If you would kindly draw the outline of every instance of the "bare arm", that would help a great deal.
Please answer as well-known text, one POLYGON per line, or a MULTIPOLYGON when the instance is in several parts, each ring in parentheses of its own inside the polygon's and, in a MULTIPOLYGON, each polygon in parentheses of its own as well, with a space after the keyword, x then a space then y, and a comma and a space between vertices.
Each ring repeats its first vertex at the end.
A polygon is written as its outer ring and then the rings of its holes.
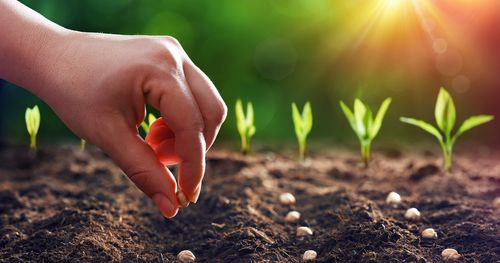
POLYGON ((174 38, 155 36, 127 36, 79 32, 66 29, 55 24, 15 0, 0 0, 0 77, 28 89, 47 103, 74 133, 98 146, 108 153, 139 188, 152 199, 166 217, 176 216, 179 204, 175 195, 177 184, 171 172, 161 165, 151 149, 137 134, 137 128, 144 118, 145 104, 148 103, 158 109, 175 135, 175 152, 180 160, 179 187, 192 203, 197 201, 205 168, 205 153, 213 142, 226 115, 226 107, 216 88, 204 73, 197 68, 174 38))

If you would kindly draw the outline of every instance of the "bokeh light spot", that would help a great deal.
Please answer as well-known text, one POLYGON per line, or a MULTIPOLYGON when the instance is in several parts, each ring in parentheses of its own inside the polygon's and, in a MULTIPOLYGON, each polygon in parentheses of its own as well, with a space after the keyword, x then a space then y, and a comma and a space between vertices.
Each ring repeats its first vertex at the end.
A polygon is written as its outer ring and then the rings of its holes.
POLYGON ((463 61, 462 57, 457 51, 449 50, 442 54, 439 54, 437 58, 436 59, 436 67, 439 72, 444 75, 449 76, 453 76, 457 74, 461 70, 463 65, 463 61))
POLYGON ((436 53, 441 54, 445 53, 447 51, 448 45, 447 41, 441 38, 434 40, 432 45, 433 49, 436 53))

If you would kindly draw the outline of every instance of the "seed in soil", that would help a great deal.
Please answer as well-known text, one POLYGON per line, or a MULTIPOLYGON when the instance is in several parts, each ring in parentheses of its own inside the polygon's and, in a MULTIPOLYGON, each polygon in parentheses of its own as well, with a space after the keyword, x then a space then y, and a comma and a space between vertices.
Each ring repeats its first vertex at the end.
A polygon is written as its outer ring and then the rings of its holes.
POLYGON ((500 197, 498 197, 494 199, 493 203, 494 207, 499 208, 500 208, 500 197))
POLYGON ((300 226, 302 227, 297 227, 296 232, 297 236, 309 236, 313 235, 313 231, 308 227, 300 226))
POLYGON ((435 239, 437 238, 437 234, 435 230, 432 228, 428 228, 424 230, 423 230, 421 234, 423 238, 430 239, 435 239))
POLYGON ((387 204, 397 204, 401 202, 401 197, 398 193, 394 192, 390 192, 387 196, 386 201, 387 204))
POLYGON ((294 205, 296 202, 296 200, 292 193, 284 193, 280 195, 279 199, 281 204, 286 205, 294 205))
POLYGON ((289 211, 285 218, 286 223, 287 222, 295 222, 299 221, 301 215, 300 214, 298 211, 289 211))
POLYGON ((405 213, 405 218, 411 220, 416 221, 420 219, 421 215, 421 214, 417 208, 409 208, 405 213))
POLYGON ((317 252, 313 250, 308 250, 304 252, 303 256, 303 260, 307 261, 311 260, 315 260, 317 257, 317 252))
POLYGON ((185 195, 182 191, 179 191, 176 193, 180 208, 184 208, 188 206, 189 205, 189 201, 187 199, 185 195))
POLYGON ((461 256, 458 252, 457 250, 450 248, 446 248, 448 249, 444 249, 441 254, 443 259, 443 260, 448 261, 456 260, 460 258, 461 256))
POLYGON ((177 256, 178 260, 184 263, 195 262, 196 258, 194 254, 189 250, 184 250, 180 252, 179 252, 177 256))

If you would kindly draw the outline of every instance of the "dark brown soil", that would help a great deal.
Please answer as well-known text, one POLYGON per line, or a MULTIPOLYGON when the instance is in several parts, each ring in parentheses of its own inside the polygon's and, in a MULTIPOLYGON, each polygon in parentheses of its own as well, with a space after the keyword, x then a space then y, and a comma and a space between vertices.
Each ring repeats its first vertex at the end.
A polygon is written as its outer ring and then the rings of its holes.
POLYGON ((441 250, 448 247, 457 249, 462 256, 461 262, 500 262, 500 208, 494 206, 493 200, 500 195, 500 158, 498 153, 481 156, 472 153, 457 156, 455 171, 450 176, 440 172, 439 154, 407 154, 392 150, 376 156, 369 169, 359 168, 355 153, 339 152, 317 155, 300 165, 294 158, 267 153, 244 157, 230 152, 212 152, 208 160, 207 174, 199 203, 183 210, 172 220, 164 219, 148 199, 141 194, 105 155, 93 148, 83 153, 69 146, 41 150, 35 155, 20 147, 2 146, 0 150, 0 262, 96 262, 113 261, 136 262, 171 262, 176 260, 176 254, 185 248, 193 251, 199 262, 301 262, 303 252, 309 248, 318 251, 318 262, 441 262, 441 250), (411 223, 403 217, 408 207, 416 207, 422 212, 422 220, 411 223), (298 203, 290 208, 280 204, 277 197, 284 192, 292 192, 298 203), (392 190, 401 194, 403 201, 397 208, 385 204, 385 197, 392 190), (286 223, 283 218, 290 209, 301 211, 302 217, 299 223, 286 223), (420 238, 420 232, 427 227, 435 228, 439 238, 430 241, 420 238), (309 226, 315 233, 309 237, 297 237, 294 230, 298 226, 309 226))

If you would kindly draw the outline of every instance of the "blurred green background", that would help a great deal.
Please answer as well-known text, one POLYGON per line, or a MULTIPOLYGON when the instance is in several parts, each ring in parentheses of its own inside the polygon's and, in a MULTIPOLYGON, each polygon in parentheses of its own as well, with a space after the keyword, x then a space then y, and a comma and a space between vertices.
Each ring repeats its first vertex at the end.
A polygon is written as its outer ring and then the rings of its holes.
MULTIPOLYGON (((213 80, 231 110, 221 132, 220 141, 239 143, 234 120, 234 105, 237 98, 253 101, 256 112, 256 141, 283 145, 294 140, 290 109, 290 102, 295 101, 302 105, 307 99, 313 103, 314 125, 310 139, 321 145, 354 144, 356 140, 338 106, 341 99, 352 105, 353 98, 358 96, 377 109, 385 97, 393 97, 393 102, 376 143, 413 143, 423 140, 433 140, 430 135, 398 122, 399 115, 418 117, 433 122, 433 108, 439 87, 446 86, 455 98, 459 121, 472 114, 486 113, 499 115, 500 33, 500 1, 487 0, 475 5, 463 0, 422 1, 422 5, 415 5, 412 1, 378 0, 355 0, 343 1, 321 0, 218 0, 214 1, 184 0, 157 1, 149 0, 42 0, 22 2, 58 24, 74 30, 123 34, 171 35, 177 38, 194 61, 213 80)), ((48 107, 31 94, 11 84, 0 82, 0 139, 20 143, 28 143, 24 122, 24 109, 36 103, 41 104, 42 122, 39 137, 42 144, 61 140, 78 142, 48 107)), ((500 143, 498 135, 499 124, 496 120, 465 135, 464 141, 478 140, 490 145, 500 143)))

